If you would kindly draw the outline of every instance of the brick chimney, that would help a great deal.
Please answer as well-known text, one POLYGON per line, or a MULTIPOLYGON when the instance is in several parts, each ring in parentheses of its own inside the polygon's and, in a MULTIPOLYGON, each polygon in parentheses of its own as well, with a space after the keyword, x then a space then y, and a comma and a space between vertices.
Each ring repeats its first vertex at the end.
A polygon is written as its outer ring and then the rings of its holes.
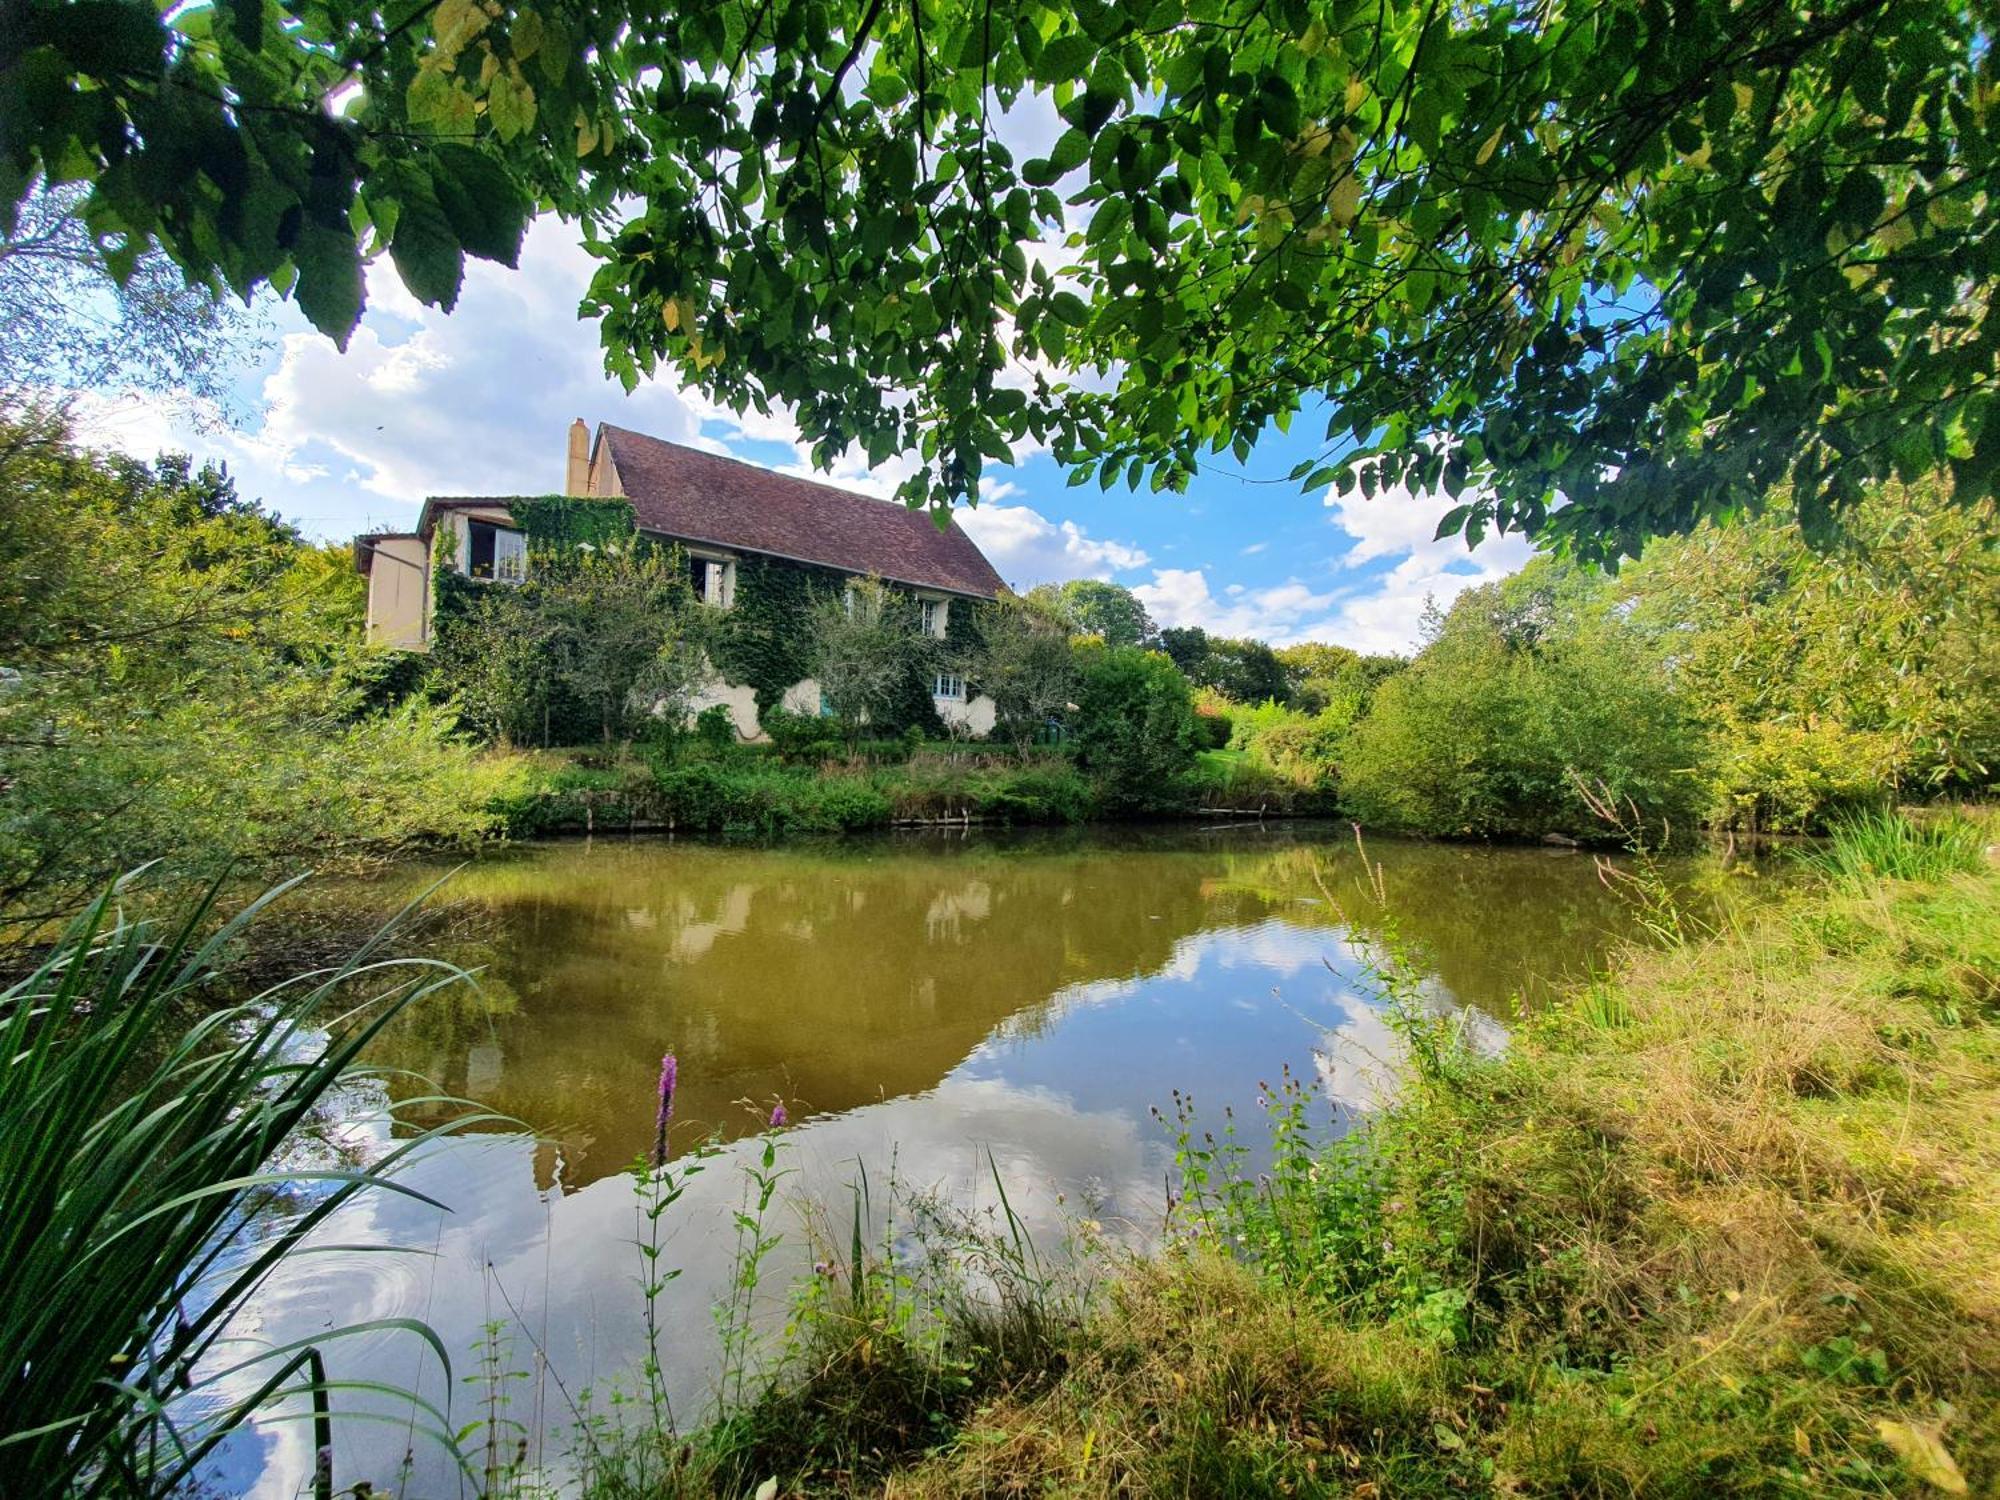
POLYGON ((569 428, 565 493, 571 496, 582 496, 589 493, 589 459, 590 437, 589 430, 583 419, 577 418, 569 428))

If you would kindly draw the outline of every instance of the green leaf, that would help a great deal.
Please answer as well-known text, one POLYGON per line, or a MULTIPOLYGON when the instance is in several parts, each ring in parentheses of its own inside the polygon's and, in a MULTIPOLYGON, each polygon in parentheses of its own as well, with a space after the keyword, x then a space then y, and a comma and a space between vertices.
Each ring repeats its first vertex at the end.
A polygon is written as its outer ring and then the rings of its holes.
POLYGON ((1259 99, 1264 122, 1273 133, 1288 139, 1299 135, 1301 114, 1299 100, 1291 84, 1282 76, 1273 74, 1266 77, 1260 86, 1259 99))
POLYGON ((1058 37, 1046 43, 1032 65, 1031 75, 1038 83, 1049 84, 1068 81, 1081 81, 1088 76, 1089 70, 1098 53, 1098 45, 1089 36, 1074 34, 1058 37))
POLYGON ((448 217, 433 195, 415 192, 399 199, 397 221, 389 252, 404 283, 419 300, 449 312, 454 307, 463 277, 463 253, 448 217))
POLYGON ((260 52, 264 46, 265 26, 264 0, 219 0, 220 7, 229 18, 231 34, 245 50, 252 53, 260 52))
POLYGON ((1050 159, 1060 172, 1066 172, 1079 166, 1088 159, 1091 151, 1091 138, 1081 130, 1072 128, 1058 139, 1050 159))
POLYGON ((295 300, 310 322, 344 351, 360 316, 364 301, 363 275, 358 247, 351 233, 308 221, 302 228, 292 256, 298 272, 295 300))
MULTIPOLYGON (((140 0, 72 0, 66 4, 26 7, 25 24, 10 17, 10 28, 18 24, 28 37, 51 44, 69 68, 99 77, 158 76, 164 71, 168 35, 155 7, 140 0)), ((10 66, 19 52, 8 48, 10 66)))
POLYGON ((441 135, 462 135, 471 133, 476 117, 476 102, 453 76, 432 68, 421 68, 406 91, 405 108, 412 123, 432 130, 441 135))
POLYGON ((515 268, 531 208, 531 199, 503 165, 479 148, 447 143, 436 148, 432 184, 438 202, 464 252, 515 268))
POLYGON ((1433 542, 1457 534, 1462 530, 1473 509, 1472 504, 1459 504, 1448 510, 1440 520, 1433 536, 1433 542))
POLYGON ((1049 300, 1050 309, 1057 318, 1072 327, 1079 328, 1085 327, 1089 320, 1089 307, 1076 293, 1065 290, 1056 292, 1049 300))
POLYGON ((1843 178, 1834 198, 1832 215, 1834 223, 1856 234, 1871 230, 1881 215, 1886 202, 1883 186, 1872 171, 1857 167, 1843 178))
POLYGON ((535 11, 523 8, 516 16, 509 37, 509 44, 512 55, 516 60, 525 61, 534 55, 545 42, 545 28, 541 17, 535 11))
POLYGON ((523 81, 518 82, 503 72, 495 75, 487 93, 487 116, 503 142, 509 142, 533 128, 538 113, 533 86, 523 81))

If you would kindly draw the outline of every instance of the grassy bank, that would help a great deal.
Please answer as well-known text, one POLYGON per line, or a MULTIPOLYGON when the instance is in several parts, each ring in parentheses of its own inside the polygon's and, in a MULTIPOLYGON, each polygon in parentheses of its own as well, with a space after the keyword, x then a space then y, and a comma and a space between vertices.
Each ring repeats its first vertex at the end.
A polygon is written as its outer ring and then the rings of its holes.
MULTIPOLYGON (((494 752, 487 758, 500 788, 485 808, 497 829, 514 836, 636 827, 761 838, 932 823, 1066 824, 1120 814, 1103 784, 1061 751, 1020 752, 969 745, 888 745, 812 761, 789 760, 765 747, 735 747, 717 754, 692 749, 662 756, 633 750, 494 752)), ((1272 815, 1321 810, 1300 800, 1294 789, 1210 751, 1184 785, 1163 798, 1152 814, 1201 816, 1227 810, 1260 810, 1272 815)))
POLYGON ((914 1314, 915 1293, 856 1254, 806 1304, 784 1372, 764 1395, 684 1448, 643 1437, 597 1466, 598 1495, 745 1494, 775 1476, 775 1493, 810 1495, 1717 1495, 1993 1493, 2000 1467, 2000 886, 1976 833, 1927 838, 1886 820, 1838 842, 1812 886, 1732 931, 1692 932, 1664 906, 1654 914, 1664 937, 1523 1028, 1504 1058, 1475 1059, 1448 1028, 1406 1024, 1416 1072, 1401 1103, 1337 1142, 1312 1139, 1300 1090, 1278 1089, 1269 1106, 1278 1155, 1267 1177, 1245 1181, 1193 1122, 1184 1132, 1178 1230, 1162 1257, 1112 1265, 1101 1292, 1083 1304, 1002 1244, 967 1255, 983 1291, 931 1296, 932 1319, 914 1314))

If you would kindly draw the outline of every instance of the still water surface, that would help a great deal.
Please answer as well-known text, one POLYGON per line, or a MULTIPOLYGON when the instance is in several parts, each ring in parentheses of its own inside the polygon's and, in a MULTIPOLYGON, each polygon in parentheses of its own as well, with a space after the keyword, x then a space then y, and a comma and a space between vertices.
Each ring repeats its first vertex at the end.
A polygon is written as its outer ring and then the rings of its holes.
MULTIPOLYGON (((648 840, 557 843, 510 852, 458 871, 434 898, 428 950, 479 968, 479 987, 430 997, 401 1019, 373 1060, 403 1072, 384 1087, 404 1102, 438 1089, 520 1120, 431 1148, 401 1179, 450 1209, 383 1194, 355 1206, 320 1237, 331 1248, 284 1271, 260 1297, 255 1334, 280 1342, 369 1318, 422 1318, 454 1354, 453 1423, 471 1420, 478 1390, 463 1383, 485 1329, 497 1326, 528 1456, 559 1473, 577 1405, 631 1383, 644 1348, 631 1165, 650 1149, 660 1054, 679 1056, 675 1153, 718 1131, 731 1143, 668 1216, 668 1261, 682 1270, 663 1300, 663 1353, 678 1414, 698 1419, 713 1383, 713 1306, 727 1289, 741 1169, 778 1100, 792 1118, 780 1158, 789 1175, 762 1318, 773 1322, 816 1256, 803 1204, 843 1204, 864 1169, 879 1225, 888 1182, 990 1210, 997 1171, 1013 1208, 1050 1244, 1086 1217, 1111 1237, 1141 1243, 1157 1225, 1173 1142, 1151 1111, 1189 1092, 1203 1120, 1254 1117, 1259 1086, 1286 1066, 1324 1092, 1319 1117, 1332 1129, 1375 1098, 1394 1047, 1376 974, 1391 930, 1425 973, 1424 1004, 1476 1010, 1475 1033, 1496 1044, 1508 1019, 1599 959, 1633 922, 1584 855, 1373 842, 1381 898, 1345 828, 1282 825, 1264 828, 893 838, 767 851, 648 840)), ((439 1451, 398 1423, 349 1422, 336 1430, 336 1482, 398 1485, 410 1495, 460 1494, 461 1480, 439 1451)), ((311 1471, 309 1426, 269 1422, 236 1444, 215 1479, 229 1491, 291 1496, 311 1471)), ((330 1345, 335 1375, 414 1385, 441 1403, 449 1390, 435 1359, 408 1333, 383 1332, 330 1345)), ((441 872, 404 869, 375 882, 328 886, 310 900, 393 909, 441 872)), ((342 1407, 408 1418, 408 1405, 343 1394, 342 1407)), ((380 1126, 355 1123, 349 1145, 379 1148, 380 1126)))

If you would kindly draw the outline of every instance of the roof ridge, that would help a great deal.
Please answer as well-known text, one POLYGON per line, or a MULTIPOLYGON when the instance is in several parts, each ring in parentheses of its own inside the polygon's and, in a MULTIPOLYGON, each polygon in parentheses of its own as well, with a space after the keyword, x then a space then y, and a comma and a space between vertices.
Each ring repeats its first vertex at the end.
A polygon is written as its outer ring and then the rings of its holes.
POLYGON ((855 574, 874 573, 914 586, 992 598, 1006 585, 955 516, 936 517, 920 508, 812 477, 783 472, 735 455, 643 433, 612 422, 600 422, 594 454, 608 458, 641 527, 658 534, 781 557, 855 574))
MULTIPOLYGON (((671 439, 663 438, 605 421, 601 426, 609 432, 615 432, 647 442, 678 449, 700 457, 728 463, 767 479, 775 479, 805 485, 854 501, 886 506, 893 510, 916 516, 923 509, 892 498, 879 496, 823 479, 786 472, 725 452, 719 452, 671 439)), ((963 534, 954 514, 946 516, 946 526, 963 534)))

